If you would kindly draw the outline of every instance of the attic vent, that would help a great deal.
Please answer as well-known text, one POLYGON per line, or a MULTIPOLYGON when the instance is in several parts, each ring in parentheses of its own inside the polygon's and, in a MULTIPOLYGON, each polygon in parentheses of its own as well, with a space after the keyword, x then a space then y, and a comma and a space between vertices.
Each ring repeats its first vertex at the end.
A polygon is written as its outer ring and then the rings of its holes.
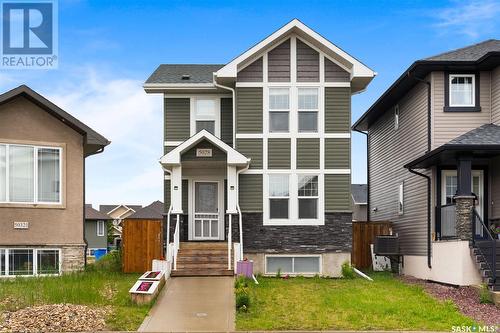
POLYGON ((190 79, 190 75, 189 74, 185 74, 183 75, 182 76, 182 80, 189 80, 190 79))

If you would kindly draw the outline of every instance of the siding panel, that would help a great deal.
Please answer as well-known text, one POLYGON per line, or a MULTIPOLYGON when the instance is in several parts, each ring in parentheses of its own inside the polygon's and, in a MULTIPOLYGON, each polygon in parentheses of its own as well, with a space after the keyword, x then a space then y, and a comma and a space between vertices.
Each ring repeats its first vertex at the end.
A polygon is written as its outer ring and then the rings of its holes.
POLYGON ((164 135, 165 140, 176 141, 184 141, 190 137, 190 98, 165 98, 164 105, 165 120, 164 135))
POLYGON ((346 71, 342 68, 333 62, 328 59, 325 58, 324 64, 325 66, 325 82, 350 82, 350 73, 346 71))
POLYGON ((182 182, 182 207, 184 215, 187 215, 189 211, 189 199, 188 201, 189 195, 189 190, 188 181, 187 179, 183 179, 182 182))
POLYGON ((240 82, 262 82, 263 80, 263 58, 261 57, 237 73, 237 81, 240 82))
POLYGON ((319 53, 298 39, 297 40, 297 82, 319 82, 319 53))
POLYGON ((290 38, 288 40, 279 45, 275 48, 268 52, 268 82, 290 82, 290 38))
POLYGON ((268 140, 268 169, 290 169, 291 165, 291 142, 289 138, 272 138, 268 140))
MULTIPOLYGON (((169 180, 164 180, 164 198, 165 212, 168 212, 169 207, 171 202, 170 187, 171 181, 169 180)), ((164 174, 167 175, 167 173, 164 174)))
POLYGON ((251 138, 253 139, 237 139, 237 150, 248 158, 251 158, 250 169, 262 169, 263 165, 262 161, 263 161, 263 139, 257 139, 251 138))
POLYGON ((319 138, 298 138, 297 141, 297 169, 319 169, 320 165, 320 145, 319 138))
POLYGON ((250 88, 237 88, 236 91, 237 100, 236 105, 236 119, 237 133, 262 133, 263 103, 263 92, 261 87, 252 87, 250 88))
POLYGON ((325 168, 329 169, 336 168, 350 168, 350 139, 339 139, 325 138, 325 168))
POLYGON ((348 211, 351 209, 350 182, 350 175, 340 175, 326 174, 324 187, 325 193, 325 212, 344 211, 348 211))
POLYGON ((500 125, 500 65, 491 72, 492 78, 492 122, 495 124, 500 125))
POLYGON ((232 106, 233 108, 232 102, 232 98, 221 98, 221 140, 230 146, 234 145, 233 144, 233 119, 232 106))
POLYGON ((328 133, 334 132, 341 133, 350 133, 351 111, 351 95, 350 88, 337 88, 327 87, 325 90, 325 132, 328 133))
POLYGON ((241 174, 239 177, 239 193, 240 207, 243 212, 262 212, 262 175, 254 174, 241 174))
POLYGON ((182 154, 181 159, 182 162, 187 161, 226 161, 226 153, 218 148, 208 141, 204 140, 182 154), (212 149, 212 157, 196 157, 196 149, 203 148, 212 149))

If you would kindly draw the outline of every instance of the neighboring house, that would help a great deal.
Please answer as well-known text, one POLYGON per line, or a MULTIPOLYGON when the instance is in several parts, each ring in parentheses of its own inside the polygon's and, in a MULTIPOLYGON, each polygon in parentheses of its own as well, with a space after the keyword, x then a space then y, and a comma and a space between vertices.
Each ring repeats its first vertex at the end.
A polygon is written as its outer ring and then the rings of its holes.
POLYGON ((367 221, 367 184, 351 184, 351 195, 352 203, 351 201, 352 211, 352 221, 367 221))
POLYGON ((99 205, 99 211, 109 216, 112 221, 111 234, 113 241, 109 246, 116 249, 120 247, 122 232, 122 220, 133 214, 138 210, 143 207, 139 205, 128 205, 120 204, 118 205, 99 205))
POLYGON ((23 85, 0 95, 0 275, 34 275, 55 274, 83 269, 85 260, 84 221, 85 158, 101 152, 111 142, 27 86, 23 85))
POLYGON ((493 266, 493 260, 483 246, 491 246, 492 242, 480 241, 490 239, 486 230, 481 227, 481 220, 488 227, 500 218, 500 40, 488 40, 481 43, 417 61, 410 66, 353 126, 354 130, 367 132, 368 138, 369 220, 388 220, 393 222, 393 228, 399 237, 400 251, 404 257, 403 273, 426 279, 458 285, 476 284, 481 281, 480 272, 484 277, 492 273, 488 269, 493 266))
POLYGON ((163 220, 164 212, 164 203, 158 200, 150 204, 150 205, 140 208, 134 213, 128 216, 126 219, 136 219, 149 220, 147 219, 154 220, 163 220))
MULTIPOLYGON (((163 94, 165 122, 164 155, 161 160, 165 173, 165 208, 171 228, 170 242, 219 241, 236 242, 236 256, 253 259, 255 272, 274 274, 280 269, 282 273, 339 275, 341 262, 350 260, 352 225, 350 182, 350 144, 351 96, 364 91, 376 73, 298 20, 294 19, 225 65, 160 65, 144 84, 145 92, 163 94)), ((197 249, 196 244, 180 243, 180 249, 197 249)), ((194 266, 189 273, 197 274, 194 266)), ((225 269, 232 267, 229 261, 225 269)))
POLYGON ((85 238, 87 245, 87 256, 93 257, 96 255, 96 251, 98 251, 98 255, 101 255, 107 253, 108 241, 108 223, 110 219, 108 215, 101 212, 93 208, 91 204, 85 204, 85 238))

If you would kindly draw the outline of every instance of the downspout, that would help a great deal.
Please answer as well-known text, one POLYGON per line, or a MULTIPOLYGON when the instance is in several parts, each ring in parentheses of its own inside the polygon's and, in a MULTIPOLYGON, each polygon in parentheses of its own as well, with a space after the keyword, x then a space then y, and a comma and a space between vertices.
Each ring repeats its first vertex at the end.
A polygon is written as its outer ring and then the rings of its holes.
MULTIPOLYGON (((88 242, 86 238, 86 216, 85 212, 86 208, 86 189, 85 168, 86 170, 85 156, 83 156, 83 240, 85 245, 84 248, 84 269, 87 265, 87 260, 88 242)), ((86 140, 86 138, 83 139, 86 140)))
MULTIPOLYGON (((169 260, 169 254, 170 234, 170 220, 172 208, 172 198, 170 198, 170 202, 169 207, 167 214, 167 234, 165 260, 169 260)), ((166 168, 162 166, 162 169, 166 172, 171 176, 171 171, 166 168)))
POLYGON ((362 134, 366 136, 366 150, 367 170, 367 222, 370 222, 370 173, 369 152, 370 147, 369 142, 369 135, 368 131, 366 132, 356 129, 353 130, 355 131, 362 134))
POLYGON ((243 260, 243 238, 242 219, 242 215, 239 203, 239 175, 243 172, 248 170, 250 166, 248 162, 246 167, 242 169, 237 171, 236 178, 237 190, 237 195, 236 204, 239 217, 239 231, 240 251, 240 260, 243 260))
POLYGON ((213 74, 213 84, 217 87, 227 90, 231 91, 232 95, 232 130, 233 128, 232 135, 232 147, 235 148, 236 146, 236 132, 235 128, 236 122, 236 116, 235 111, 236 113, 235 94, 235 89, 234 89, 230 87, 219 84, 216 81, 216 76, 214 72, 213 74))

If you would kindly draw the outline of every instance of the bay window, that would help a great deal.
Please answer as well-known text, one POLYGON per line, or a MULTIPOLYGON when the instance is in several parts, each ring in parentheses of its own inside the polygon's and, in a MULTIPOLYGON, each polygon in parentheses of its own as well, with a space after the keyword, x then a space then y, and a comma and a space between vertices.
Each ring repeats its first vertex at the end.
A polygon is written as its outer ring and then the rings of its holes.
POLYGON ((318 219, 318 201, 319 197, 318 192, 318 175, 298 175, 298 215, 299 219, 318 219))
POLYGON ((290 101, 290 88, 269 88, 269 132, 289 132, 290 101))
POLYGON ((475 75, 469 74, 449 74, 449 105, 452 107, 471 107, 475 106, 475 75))
POLYGON ((0 144, 0 203, 43 203, 52 204, 61 202, 61 149, 57 148, 12 144, 0 144))
POLYGON ((318 132, 318 113, 319 109, 318 102, 318 88, 298 88, 298 132, 318 132))
POLYGON ((274 174, 269 176, 269 219, 289 219, 289 175, 285 174, 274 174))

